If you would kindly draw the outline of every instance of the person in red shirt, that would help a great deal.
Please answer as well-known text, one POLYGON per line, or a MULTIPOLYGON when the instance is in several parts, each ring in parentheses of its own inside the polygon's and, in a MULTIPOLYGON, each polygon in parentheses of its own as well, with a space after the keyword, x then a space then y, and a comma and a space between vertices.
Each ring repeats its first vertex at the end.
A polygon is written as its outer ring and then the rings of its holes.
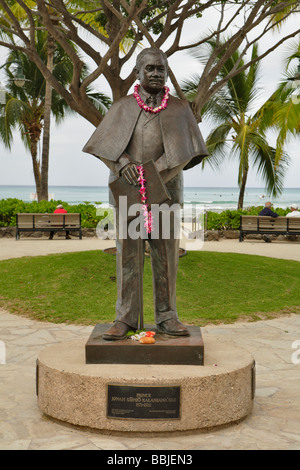
MULTIPOLYGON (((59 204, 54 211, 54 213, 67 213, 67 209, 66 211, 61 204, 59 204)), ((50 232, 49 240, 52 240, 55 232, 53 231, 50 232)), ((69 231, 66 231, 66 239, 71 239, 71 237, 69 235, 69 231)))

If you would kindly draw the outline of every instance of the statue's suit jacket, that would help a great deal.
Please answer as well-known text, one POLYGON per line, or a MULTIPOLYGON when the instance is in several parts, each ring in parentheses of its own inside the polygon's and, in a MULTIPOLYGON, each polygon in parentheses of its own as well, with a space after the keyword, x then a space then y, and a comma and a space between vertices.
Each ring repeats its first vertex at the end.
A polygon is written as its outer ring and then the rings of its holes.
MULTIPOLYGON (((164 151, 164 173, 170 171, 176 176, 176 168, 186 170, 200 163, 208 153, 197 123, 189 106, 188 102, 176 98, 170 95, 167 108, 159 113, 160 122, 164 151)), ((114 166, 126 151, 134 131, 137 121, 142 110, 138 105, 133 95, 129 95, 120 99, 112 106, 83 149, 84 152, 89 153, 101 159, 113 170, 114 166)), ((110 181, 114 178, 111 174, 110 181)))
MULTIPOLYGON (((121 99, 113 105, 84 148, 84 152, 90 153, 101 159, 111 170, 110 181, 117 178, 126 160, 145 163, 149 158, 154 161, 164 180, 171 196, 171 203, 182 203, 182 169, 190 168, 199 163, 207 153, 200 131, 188 103, 170 96, 167 108, 163 110, 156 117, 150 116, 140 109, 133 95, 121 99), (142 133, 144 140, 138 140, 142 133)), ((118 236, 118 211, 116 211, 116 219, 117 235, 116 239, 117 253, 117 287, 116 320, 125 323, 135 330, 138 326, 138 317, 142 310, 142 291, 141 282, 143 269, 144 251, 144 239, 118 236)), ((153 270, 153 277, 155 312, 155 320, 158 325, 167 320, 177 318, 176 299, 176 280, 179 246, 179 240, 171 236, 157 239, 149 237, 153 270)), ((110 202, 115 205, 112 199, 110 193, 110 202)))

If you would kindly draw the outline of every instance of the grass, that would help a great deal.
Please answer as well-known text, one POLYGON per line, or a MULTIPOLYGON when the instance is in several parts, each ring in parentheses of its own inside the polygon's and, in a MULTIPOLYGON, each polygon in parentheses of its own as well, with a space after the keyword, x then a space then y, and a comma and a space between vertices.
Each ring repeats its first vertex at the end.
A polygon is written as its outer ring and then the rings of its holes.
MULTIPOLYGON (((225 253, 188 252, 187 256, 180 258, 177 282, 177 306, 180 320, 188 324, 196 324, 201 326, 211 323, 230 323, 240 320, 254 321, 263 318, 272 318, 280 314, 300 312, 300 291, 299 287, 300 263, 291 261, 255 256, 225 253)), ((22 314, 30 318, 58 323, 63 322, 78 324, 110 323, 115 319, 116 285, 116 276, 115 257, 101 251, 84 252, 12 259, 0 262, 0 306, 15 314, 22 314)), ((145 323, 153 324, 152 278, 150 260, 146 258, 144 277, 144 315, 145 323)))

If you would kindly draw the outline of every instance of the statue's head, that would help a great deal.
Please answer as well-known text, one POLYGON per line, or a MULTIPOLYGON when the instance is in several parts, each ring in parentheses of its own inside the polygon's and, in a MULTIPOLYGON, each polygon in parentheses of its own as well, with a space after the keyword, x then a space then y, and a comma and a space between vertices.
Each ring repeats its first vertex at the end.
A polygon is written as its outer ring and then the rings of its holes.
POLYGON ((137 79, 139 80, 141 85, 147 92, 152 93, 157 93, 162 90, 166 82, 168 75, 168 63, 166 54, 162 51, 158 49, 154 48, 147 48, 142 50, 140 54, 137 56, 136 67, 135 67, 137 79))

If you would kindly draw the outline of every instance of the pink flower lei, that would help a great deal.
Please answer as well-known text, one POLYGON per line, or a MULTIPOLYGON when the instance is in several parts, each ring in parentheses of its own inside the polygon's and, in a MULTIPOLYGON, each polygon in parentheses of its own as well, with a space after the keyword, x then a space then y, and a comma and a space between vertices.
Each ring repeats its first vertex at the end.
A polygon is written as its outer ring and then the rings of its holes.
POLYGON ((141 195, 142 208, 145 222, 144 225, 147 231, 147 233, 151 233, 153 229, 153 225, 152 212, 148 210, 148 205, 146 202, 147 199, 146 194, 146 187, 145 185, 146 181, 144 177, 144 169, 142 165, 138 166, 137 167, 137 171, 138 169, 139 175, 138 180, 141 187, 139 191, 141 195))
POLYGON ((169 96, 169 88, 166 86, 163 87, 165 92, 160 106, 154 108, 145 104, 145 103, 141 98, 138 92, 140 85, 136 84, 134 88, 134 96, 140 108, 144 109, 147 112, 154 113, 158 113, 167 107, 169 96))

